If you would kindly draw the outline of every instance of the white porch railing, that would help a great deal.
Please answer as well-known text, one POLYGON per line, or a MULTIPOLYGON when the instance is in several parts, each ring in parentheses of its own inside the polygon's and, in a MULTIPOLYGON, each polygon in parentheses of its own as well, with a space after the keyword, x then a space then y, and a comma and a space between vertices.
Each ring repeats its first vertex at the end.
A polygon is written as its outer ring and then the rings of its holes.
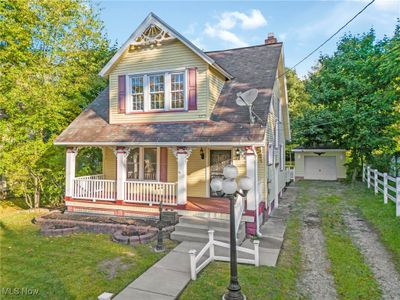
POLYGON ((235 225, 236 227, 235 229, 236 237, 240 226, 240 222, 244 211, 244 200, 239 194, 235 203, 235 225))
POLYGON ((384 203, 387 204, 389 198, 391 200, 396 204, 396 216, 400 216, 400 177, 393 177, 385 173, 380 172, 376 169, 372 169, 369 167, 363 166, 362 177, 363 182, 366 182, 368 188, 373 187, 376 195, 379 191, 383 194, 384 198, 384 203))
POLYGON ((100 180, 104 179, 104 174, 97 174, 93 175, 81 176, 74 178, 77 179, 85 179, 85 180, 89 179, 100 180))
POLYGON ((104 178, 104 175, 92 175, 90 176, 86 176, 78 177, 74 179, 73 192, 73 197, 78 199, 82 199, 103 200, 115 200, 116 194, 116 180, 92 179, 95 178, 104 178))
MULTIPOLYGON (((215 246, 230 249, 230 244, 214 240, 214 230, 208 230, 209 237, 209 241, 201 251, 196 255, 197 251, 193 249, 189 251, 190 260, 191 280, 197 280, 197 274, 208 265, 211 261, 225 261, 230 262, 230 256, 219 256, 215 255, 215 246), (207 252, 208 251, 208 256, 199 266, 198 264, 203 257, 207 252)), ((237 258, 237 263, 250 264, 254 264, 257 268, 259 265, 259 241, 254 239, 254 249, 250 249, 238 246, 236 247, 237 251, 249 254, 254 256, 254 259, 237 258)))
POLYGON ((168 205, 176 205, 176 183, 166 182, 142 181, 126 181, 124 185, 125 189, 125 201, 130 202, 152 204, 157 204, 161 202, 168 205))

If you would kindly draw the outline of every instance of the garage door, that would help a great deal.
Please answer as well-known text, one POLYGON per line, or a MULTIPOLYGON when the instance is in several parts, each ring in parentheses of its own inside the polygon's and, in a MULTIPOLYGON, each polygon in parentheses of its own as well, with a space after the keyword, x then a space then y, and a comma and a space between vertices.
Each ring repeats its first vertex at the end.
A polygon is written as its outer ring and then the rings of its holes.
POLYGON ((317 180, 337 180, 336 171, 336 156, 328 156, 324 157, 316 156, 305 156, 304 159, 305 168, 304 179, 317 180))

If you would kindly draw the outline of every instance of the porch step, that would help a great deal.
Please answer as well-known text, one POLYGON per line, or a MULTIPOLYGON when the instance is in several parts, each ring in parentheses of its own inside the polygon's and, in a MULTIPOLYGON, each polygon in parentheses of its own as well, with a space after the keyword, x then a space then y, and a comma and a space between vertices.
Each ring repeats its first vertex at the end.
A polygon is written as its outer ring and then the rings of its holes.
MULTIPOLYGON (((175 231, 171 233, 171 239, 179 241, 184 241, 201 242, 205 243, 208 242, 208 230, 212 229, 215 231, 214 235, 215 239, 220 241, 229 242, 230 237, 229 228, 229 221, 216 219, 209 219, 198 217, 181 216, 178 223, 175 227, 175 231)), ((242 243, 245 238, 245 223, 241 222, 238 233, 238 238, 237 240, 238 244, 242 243)))

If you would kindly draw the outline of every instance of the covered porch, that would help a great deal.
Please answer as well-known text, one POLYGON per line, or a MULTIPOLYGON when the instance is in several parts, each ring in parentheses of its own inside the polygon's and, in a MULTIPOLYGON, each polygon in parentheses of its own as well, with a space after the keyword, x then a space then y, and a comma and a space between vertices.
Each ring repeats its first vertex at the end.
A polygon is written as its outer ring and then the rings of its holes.
MULTIPOLYGON (((246 175, 254 179, 255 187, 258 181, 257 154, 251 146, 238 148, 221 146, 215 147, 133 147, 120 146, 116 147, 101 147, 103 153, 102 174, 75 177, 76 160, 79 148, 73 147, 67 147, 66 164, 66 187, 65 200, 68 211, 75 212, 116 214, 121 215, 131 215, 135 214, 152 215, 158 214, 158 205, 161 201, 167 209, 176 210, 181 215, 191 215, 227 219, 229 215, 229 202, 225 199, 216 197, 212 192, 209 185, 211 180, 214 176, 222 176, 222 170, 225 165, 232 163, 238 168, 240 176, 246 175)), ((248 194, 247 199, 239 199, 236 206, 238 217, 246 210, 255 210, 256 206, 262 199, 256 199, 256 188, 248 194)))

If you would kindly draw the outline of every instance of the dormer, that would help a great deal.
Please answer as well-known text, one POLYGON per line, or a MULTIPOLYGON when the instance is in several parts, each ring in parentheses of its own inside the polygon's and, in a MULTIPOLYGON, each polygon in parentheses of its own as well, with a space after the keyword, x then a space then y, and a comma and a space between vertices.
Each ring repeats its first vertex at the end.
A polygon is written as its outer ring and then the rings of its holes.
POLYGON ((102 70, 100 75, 109 79, 109 99, 110 103, 109 119, 111 124, 153 121, 157 122, 207 120, 210 115, 217 98, 225 81, 234 78, 210 57, 203 52, 151 12, 102 70))

